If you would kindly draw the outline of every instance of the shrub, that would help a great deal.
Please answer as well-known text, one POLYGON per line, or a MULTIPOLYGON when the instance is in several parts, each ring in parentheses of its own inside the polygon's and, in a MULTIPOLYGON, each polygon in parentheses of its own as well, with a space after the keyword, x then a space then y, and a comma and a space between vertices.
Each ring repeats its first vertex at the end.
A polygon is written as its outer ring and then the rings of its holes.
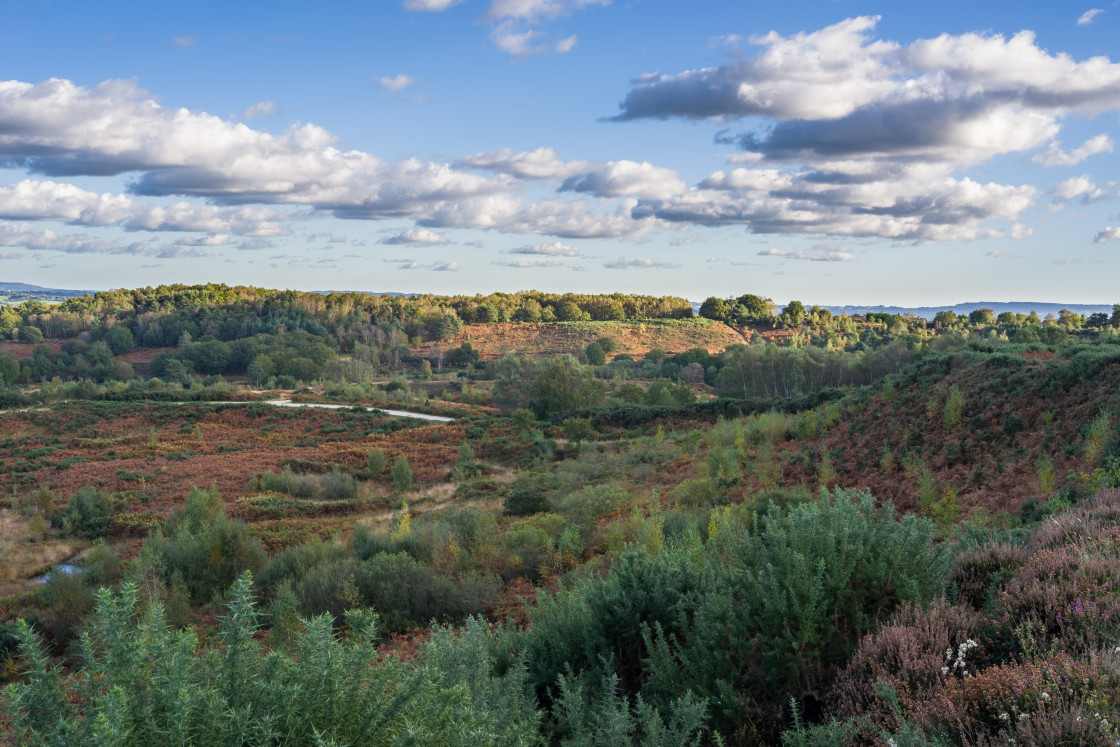
POLYGON ((396 553, 405 552, 419 561, 426 562, 431 559, 431 548, 421 542, 410 533, 393 539, 387 534, 374 533, 366 525, 358 525, 351 537, 351 547, 355 558, 361 561, 367 560, 379 553, 396 553))
POLYGON ((388 458, 381 449, 374 449, 366 453, 366 467, 367 471, 371 476, 376 477, 384 473, 388 466, 388 458))
POLYGON ((348 474, 336 469, 321 476, 320 481, 323 498, 327 500, 350 500, 356 497, 358 486, 357 480, 348 474))
POLYGON ((87 486, 73 496, 63 511, 51 518, 51 526, 64 534, 87 538, 105 537, 113 517, 114 511, 110 495, 87 486))
POLYGON ((1075 660, 1067 652, 1055 652, 1033 661, 991 667, 968 678, 945 677, 926 700, 915 702, 909 709, 913 719, 928 730, 952 736, 966 744, 983 743, 977 738, 989 737, 1001 743, 1009 743, 1012 734, 1042 735, 1048 733, 1053 738, 1040 741, 1026 740, 1024 744, 1105 744, 1114 741, 1116 733, 1100 722, 1103 715, 1120 713, 1120 667, 1115 653, 1110 651, 1092 656, 1089 661, 1075 660))
POLYGON ((504 575, 509 579, 523 576, 533 580, 539 579, 543 569, 550 565, 554 557, 555 552, 552 538, 542 529, 529 526, 515 526, 503 534, 499 542, 499 548, 504 557, 504 575))
POLYGON ((713 505, 718 502, 719 495, 712 480, 708 478, 684 479, 667 494, 668 501, 682 505, 696 507, 713 505))
POLYGON ((293 587, 293 592, 297 600, 299 611, 304 616, 311 617, 322 614, 329 614, 334 620, 341 620, 345 611, 365 606, 357 587, 357 581, 360 564, 352 559, 347 558, 323 562, 307 570, 293 587))
POLYGON ((819 502, 796 505, 786 514, 772 508, 760 521, 756 532, 728 509, 712 519, 709 530, 708 563, 715 578, 683 633, 676 635, 667 630, 657 632, 651 642, 650 687, 662 696, 691 690, 720 703, 714 715, 718 726, 747 723, 779 723, 791 697, 804 702, 843 665, 859 640, 903 603, 927 604, 942 588, 949 558, 943 549, 933 547, 933 523, 910 515, 896 519, 890 506, 877 507, 868 493, 839 490, 823 492, 819 502))
POLYGON ((975 674, 982 655, 967 648, 967 642, 979 637, 978 632, 982 626, 981 615, 969 608, 952 605, 942 601, 933 604, 927 611, 913 605, 904 606, 876 632, 865 636, 845 667, 836 678, 829 700, 831 713, 838 718, 859 717, 873 725, 893 732, 899 726, 897 713, 878 695, 883 683, 895 691, 901 701, 911 703, 928 697, 929 691, 940 684, 942 668, 954 665, 958 659, 946 660, 946 651, 958 652, 961 645, 966 644, 967 654, 959 659, 962 665, 950 673, 955 676, 975 674))
POLYGON ((413 486, 413 475, 411 467, 407 458, 402 455, 393 465, 391 473, 395 490, 402 492, 411 490, 413 486))
POLYGON ((1006 588, 1011 579, 1027 561, 1027 554, 1024 548, 992 542, 979 547, 966 549, 955 557, 947 579, 948 592, 958 601, 978 611, 991 612, 996 600, 1006 588))
POLYGON ((599 519, 628 508, 633 504, 634 498, 622 488, 616 485, 606 484, 586 487, 568 496, 560 503, 559 511, 581 527, 585 532, 593 529, 599 519))
POLYGON ((563 590, 555 596, 539 596, 537 604, 530 612, 530 628, 512 634, 511 644, 516 651, 524 652, 531 680, 543 698, 549 698, 548 691, 566 671, 596 683, 613 673, 617 674, 623 693, 637 693, 646 678, 644 660, 649 656, 648 633, 657 628, 670 638, 680 633, 693 611, 696 600, 705 587, 705 578, 700 566, 694 563, 688 552, 671 550, 653 554, 636 548, 624 552, 605 577, 594 575, 580 579, 571 589, 563 590))
POLYGON ((953 428, 960 424, 966 402, 963 394, 958 387, 953 386, 949 392, 944 405, 942 416, 943 423, 946 428, 953 428))
POLYGON ((272 598, 281 584, 287 582, 294 587, 308 571, 323 563, 342 561, 348 557, 345 548, 338 544, 315 541, 287 549, 274 556, 257 576, 256 583, 266 597, 272 598))
POLYGON ((544 493, 536 488, 517 488, 504 498, 504 510, 507 516, 525 516, 550 510, 551 505, 544 493))
POLYGON ((496 577, 476 576, 469 595, 464 594, 457 583, 404 553, 384 554, 374 556, 359 566, 356 583, 363 604, 377 609, 382 616, 386 629, 395 631, 426 624, 431 620, 455 619, 471 614, 489 610, 496 600, 501 586, 496 577))
POLYGON ((205 491, 196 488, 188 496, 184 506, 173 513, 164 524, 163 531, 145 541, 160 562, 164 583, 169 585, 176 574, 180 575, 190 594, 194 605, 209 602, 215 595, 223 593, 245 570, 256 572, 265 564, 267 557, 261 544, 250 532, 244 522, 227 518, 216 490, 205 491))

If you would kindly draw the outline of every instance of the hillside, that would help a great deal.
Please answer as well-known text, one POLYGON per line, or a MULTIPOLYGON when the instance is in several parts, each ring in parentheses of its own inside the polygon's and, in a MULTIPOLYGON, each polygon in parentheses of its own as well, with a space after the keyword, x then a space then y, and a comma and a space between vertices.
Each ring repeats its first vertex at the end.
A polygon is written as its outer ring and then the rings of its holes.
POLYGON ((603 337, 609 337, 617 343, 615 354, 626 353, 638 359, 654 348, 673 354, 700 347, 715 354, 729 346, 743 343, 742 337, 727 325, 700 318, 683 320, 649 320, 633 322, 583 322, 476 324, 467 327, 453 339, 453 343, 469 342, 483 360, 492 360, 510 352, 519 352, 532 356, 567 354, 577 355, 592 343, 603 337))

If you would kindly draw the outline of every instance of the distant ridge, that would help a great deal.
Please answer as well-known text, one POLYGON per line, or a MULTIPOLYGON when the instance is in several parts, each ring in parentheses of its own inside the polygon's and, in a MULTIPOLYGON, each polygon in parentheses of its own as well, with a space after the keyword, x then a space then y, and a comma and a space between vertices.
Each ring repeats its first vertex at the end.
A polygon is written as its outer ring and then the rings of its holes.
POLYGON ((997 315, 1004 312, 1028 314, 1033 310, 1043 319, 1048 313, 1056 316, 1063 308, 1084 316, 1100 312, 1112 314, 1112 304, 1065 304, 1022 301, 1024 302, 968 302, 943 306, 903 307, 897 306, 822 306, 835 314, 841 315, 845 314, 854 315, 875 312, 895 314, 905 314, 909 312, 924 319, 932 319, 939 311, 950 310, 958 314, 967 314, 977 309, 984 308, 990 309, 997 315))
POLYGON ((0 293, 20 295, 26 295, 30 297, 42 297, 65 298, 76 297, 95 293, 95 290, 81 290, 49 288, 23 283, 0 282, 0 293))
MULTIPOLYGON (((976 309, 989 308, 997 315, 1004 312, 1028 314, 1033 310, 1043 319, 1048 313, 1056 316, 1064 308, 1084 316, 1100 312, 1112 315, 1112 304, 1068 304, 1024 301, 1022 302, 964 302, 952 305, 907 307, 903 306, 868 305, 819 305, 836 315, 861 315, 871 312, 905 315, 911 313, 918 317, 931 320, 939 311, 950 310, 958 314, 967 314, 976 309)), ((693 301, 692 305, 694 314, 698 314, 701 303, 693 301)))

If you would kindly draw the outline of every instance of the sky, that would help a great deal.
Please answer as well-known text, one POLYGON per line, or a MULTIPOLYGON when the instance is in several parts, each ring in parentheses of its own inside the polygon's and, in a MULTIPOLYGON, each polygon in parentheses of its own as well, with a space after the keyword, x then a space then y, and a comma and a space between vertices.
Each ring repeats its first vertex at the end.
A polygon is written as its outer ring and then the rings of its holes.
POLYGON ((0 0, 0 280, 61 288, 96 289, 211 282, 292 289, 464 293, 525 290, 640 293, 702 298, 756 293, 783 303, 932 305, 971 301, 1027 301, 1104 304, 1120 301, 1120 171, 1120 3, 1074 5, 1028 1, 909 3, 863 0, 804 0, 794 3, 652 0, 385 0, 350 3, 0 0))

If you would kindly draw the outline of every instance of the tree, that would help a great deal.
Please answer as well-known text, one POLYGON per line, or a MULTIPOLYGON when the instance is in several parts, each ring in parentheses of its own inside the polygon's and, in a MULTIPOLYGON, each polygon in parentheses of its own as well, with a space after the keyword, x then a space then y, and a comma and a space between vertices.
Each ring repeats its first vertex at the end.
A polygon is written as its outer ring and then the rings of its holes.
POLYGON ((12 355, 6 352, 0 352, 0 385, 8 386, 15 383, 19 377, 20 373, 20 368, 18 363, 12 355))
POLYGON ((388 459, 384 452, 380 449, 374 449, 366 453, 366 459, 367 471, 375 477, 380 475, 384 472, 388 465, 388 459))
POLYGON ((167 363, 164 369, 164 378, 169 382, 174 382, 182 384, 186 384, 190 382, 191 378, 191 372, 187 365, 182 361, 176 358, 172 358, 167 363))
POLYGON ((732 313, 732 305, 729 301, 716 297, 708 297, 701 305, 699 311, 699 316, 717 321, 729 321, 732 313))
POLYGON ((970 323, 977 326, 986 325, 990 325, 994 323, 994 313, 992 309, 988 308, 979 308, 969 312, 969 319, 970 323))
POLYGON ((555 415, 567 415, 584 408, 596 406, 601 403, 605 395, 605 385, 595 377, 592 369, 582 365, 570 355, 561 355, 548 360, 541 364, 537 371, 536 379, 531 389, 530 406, 538 417, 545 418, 555 415))
POLYGON ((585 352, 588 361, 591 365, 600 366, 606 364, 606 354, 602 347, 596 342, 592 342, 586 347, 585 352))
POLYGON ((1109 322, 1109 315, 1102 312, 1095 312, 1097 313, 1090 314, 1085 321, 1085 326, 1093 328, 1102 328, 1108 326, 1109 322))
POLYGON ((596 341, 604 352, 608 354, 614 352, 617 348, 617 343, 614 338, 608 336, 604 336, 597 339, 596 341))
POLYGON ((704 382, 705 376, 705 369, 699 362, 691 362, 681 371, 681 376, 684 381, 691 384, 704 382))
POLYGON ((1069 328, 1082 327, 1085 322, 1084 317, 1068 309, 1063 308, 1059 311, 1058 324, 1064 327, 1069 328))
POLYGON ((536 375, 536 369, 531 359, 518 353, 508 353, 492 365, 495 381, 491 393, 492 401, 504 410, 509 410, 525 406, 528 402, 536 375))
POLYGON ((591 315, 585 312, 572 300, 563 300, 557 306, 555 312, 557 321, 590 321, 591 315))
POLYGON ((264 356, 258 356, 247 366, 247 375, 249 379, 254 386, 261 386, 268 377, 267 370, 259 359, 264 356))
POLYGON ((936 325, 947 328, 955 325, 958 321, 957 315, 951 310, 943 310, 936 313, 933 320, 936 325))
POLYGON ((744 308, 750 319, 757 320, 761 320, 768 319, 773 316, 776 306, 772 299, 750 294, 746 294, 736 299, 736 303, 744 308))
POLYGON ((25 325, 19 328, 19 338, 20 342, 29 343, 39 343, 43 341, 44 337, 43 332, 36 327, 29 325, 25 325))
POLYGON ((565 435, 568 439, 577 443, 595 438, 596 433, 592 426, 588 418, 579 418, 571 417, 564 420, 562 426, 565 435))
POLYGON ((782 311, 781 316, 784 322, 791 326, 797 326, 801 324, 805 318, 806 312, 804 305, 800 301, 792 300, 782 311))
POLYGON ((135 345, 135 341, 132 333, 127 327, 118 324, 110 329, 106 335, 105 340, 114 355, 121 355, 134 349, 135 345))
POLYGON ((407 458, 402 455, 393 465, 391 472, 394 488, 398 491, 402 492, 410 490, 413 485, 413 473, 409 462, 407 458))
POLYGON ((471 365, 478 362, 480 357, 479 353, 473 349, 473 346, 468 342, 464 342, 458 347, 449 352, 446 357, 446 361, 449 366, 464 366, 471 365))

